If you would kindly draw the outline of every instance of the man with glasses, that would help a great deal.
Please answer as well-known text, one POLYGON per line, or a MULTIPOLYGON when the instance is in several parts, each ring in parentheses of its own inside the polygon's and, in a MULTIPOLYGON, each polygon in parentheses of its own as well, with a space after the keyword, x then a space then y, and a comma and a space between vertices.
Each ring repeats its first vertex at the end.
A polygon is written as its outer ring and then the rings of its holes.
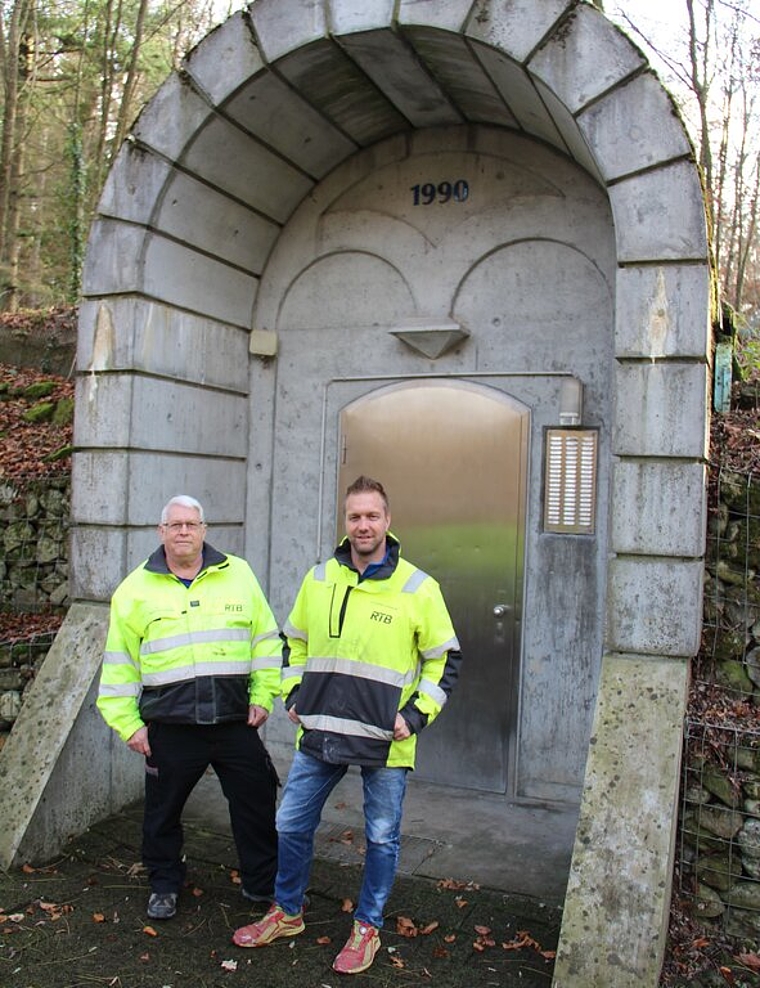
POLYGON ((158 532, 162 544, 116 588, 111 601, 110 619, 97 705, 105 721, 146 764, 142 854, 152 888, 146 913, 152 920, 172 919, 185 877, 181 815, 188 796, 209 765, 214 768, 229 806, 231 826, 239 857, 243 895, 250 901, 270 904, 278 854, 275 821, 277 775, 257 730, 265 722, 280 691, 281 643, 275 618, 251 568, 243 559, 219 551, 205 541, 206 527, 202 505, 191 496, 174 496, 163 509, 158 532))

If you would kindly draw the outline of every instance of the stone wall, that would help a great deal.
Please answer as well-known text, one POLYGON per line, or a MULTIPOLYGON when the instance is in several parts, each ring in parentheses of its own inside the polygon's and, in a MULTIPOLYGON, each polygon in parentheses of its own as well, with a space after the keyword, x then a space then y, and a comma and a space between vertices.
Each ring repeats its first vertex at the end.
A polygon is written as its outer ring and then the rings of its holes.
POLYGON ((33 482, 22 492, 12 484, 0 485, 0 541, 3 551, 0 561, 0 597, 4 609, 16 612, 47 612, 66 607, 68 600, 68 554, 70 479, 67 475, 33 482))
POLYGON ((55 637, 55 631, 68 606, 68 582, 70 479, 67 474, 33 481, 21 488, 8 482, 0 485, 0 588, 5 631, 0 636, 0 748, 20 709, 24 691, 31 684, 55 637))

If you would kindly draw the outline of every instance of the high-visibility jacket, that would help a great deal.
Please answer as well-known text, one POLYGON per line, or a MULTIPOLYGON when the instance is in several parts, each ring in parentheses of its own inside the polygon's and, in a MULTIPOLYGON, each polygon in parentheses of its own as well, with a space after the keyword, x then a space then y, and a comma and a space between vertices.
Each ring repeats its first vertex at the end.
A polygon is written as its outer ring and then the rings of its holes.
POLYGON ((196 724, 210 724, 247 719, 250 703, 270 711, 280 691, 282 644, 274 616, 252 570, 244 559, 223 554, 204 542, 202 569, 188 587, 168 569, 163 547, 159 547, 146 562, 132 571, 114 591, 97 705, 106 722, 126 741, 149 721, 196 724))
POLYGON ((387 554, 382 566, 369 568, 364 579, 351 564, 348 540, 342 542, 333 558, 312 568, 306 576, 284 629, 288 639, 283 668, 283 692, 288 709, 294 705, 301 724, 296 741, 301 750, 329 763, 414 768, 417 733, 438 715, 453 687, 461 659, 458 642, 437 581, 399 556, 399 542, 390 534, 386 536, 387 554), (403 741, 392 740, 396 713, 401 712, 413 733, 403 741))

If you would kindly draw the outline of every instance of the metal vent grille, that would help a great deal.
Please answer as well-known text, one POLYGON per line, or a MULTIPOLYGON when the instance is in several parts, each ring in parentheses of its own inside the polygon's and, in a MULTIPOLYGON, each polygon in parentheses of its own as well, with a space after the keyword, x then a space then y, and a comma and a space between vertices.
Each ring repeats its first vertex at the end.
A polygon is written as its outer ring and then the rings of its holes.
POLYGON ((597 457, 598 431, 594 430, 549 428, 546 434, 546 458, 544 512, 544 531, 593 535, 595 528, 597 457))

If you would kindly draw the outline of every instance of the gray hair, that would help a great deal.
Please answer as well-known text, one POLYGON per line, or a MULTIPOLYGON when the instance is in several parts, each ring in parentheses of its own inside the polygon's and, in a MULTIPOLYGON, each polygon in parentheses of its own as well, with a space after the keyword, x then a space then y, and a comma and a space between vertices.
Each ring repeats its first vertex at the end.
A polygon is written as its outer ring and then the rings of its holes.
POLYGON ((205 523, 204 511, 202 506, 198 500, 188 495, 176 495, 169 500, 163 508, 161 514, 160 523, 164 526, 167 522, 169 512, 172 506, 179 505, 188 508, 197 510, 199 514, 200 523, 205 523))

